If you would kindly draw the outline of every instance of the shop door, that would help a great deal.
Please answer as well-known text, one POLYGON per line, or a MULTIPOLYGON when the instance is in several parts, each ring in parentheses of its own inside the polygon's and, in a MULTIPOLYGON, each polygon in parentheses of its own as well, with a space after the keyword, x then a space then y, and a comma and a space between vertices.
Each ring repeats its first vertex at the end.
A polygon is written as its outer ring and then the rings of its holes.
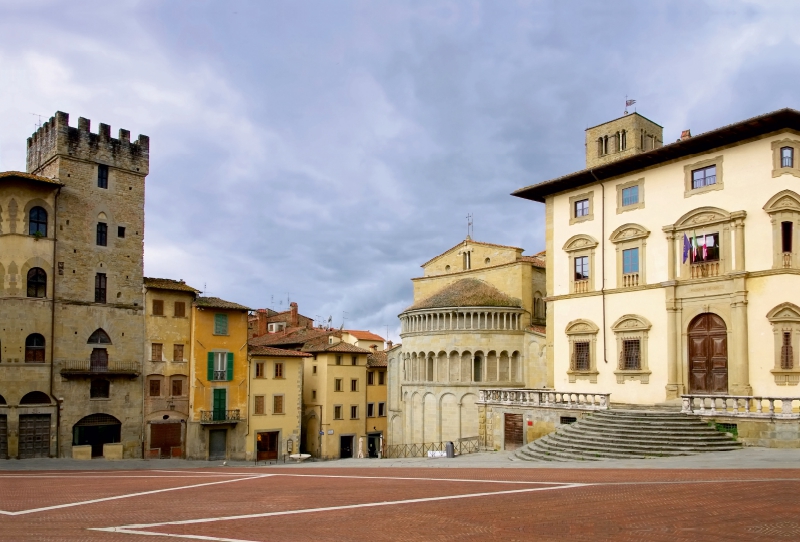
POLYGON ((34 458, 49 457, 50 447, 50 414, 43 415, 19 415, 19 455, 20 459, 27 458, 34 458))
POLYGON ((504 450, 515 450, 523 445, 523 423, 522 414, 516 414, 504 413, 504 450))
POLYGON ((219 430, 209 430, 209 460, 218 460, 226 458, 226 442, 227 430, 223 429, 219 430))
POLYGON ((276 460, 278 457, 278 452, 279 432, 266 432, 258 433, 257 438, 257 461, 268 460, 276 460))
POLYGON ((340 458, 353 458, 353 446, 354 436, 340 436, 340 458))
POLYGON ((150 449, 159 448, 161 458, 172 458, 172 448, 181 448, 181 423, 167 423, 151 424, 151 434, 150 449))
POLYGON ((728 389, 727 331, 724 321, 718 316, 712 313, 704 313, 693 319, 688 329, 689 371, 689 385, 690 393, 719 393, 726 394, 728 389))
POLYGON ((3 414, 0 418, 0 459, 8 459, 7 438, 7 416, 3 414))
POLYGON ((370 458, 377 458, 379 457, 378 453, 380 449, 380 441, 381 433, 368 433, 367 452, 367 456, 370 458))

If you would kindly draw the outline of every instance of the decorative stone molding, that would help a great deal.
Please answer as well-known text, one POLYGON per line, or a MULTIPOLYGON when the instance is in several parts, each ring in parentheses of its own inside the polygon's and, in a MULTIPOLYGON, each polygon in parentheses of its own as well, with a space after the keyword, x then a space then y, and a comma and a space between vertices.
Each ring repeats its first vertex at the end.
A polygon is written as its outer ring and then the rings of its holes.
POLYGON ((640 178, 629 182, 616 185, 617 195, 617 206, 616 213, 620 214, 624 212, 645 208, 644 185, 644 178, 640 178), (623 205, 623 190, 634 187, 634 186, 638 186, 638 203, 627 205, 623 205))
POLYGON ((570 219, 569 224, 571 225, 582 222, 593 220, 594 216, 593 211, 594 211, 593 200, 593 191, 588 192, 576 195, 569 198, 569 202, 570 208, 569 213, 570 219), (575 203, 584 199, 588 200, 588 214, 580 217, 575 217, 575 203))
POLYGON ((800 158, 800 141, 788 138, 785 138, 774 142, 770 145, 773 152, 773 164, 772 177, 778 177, 785 174, 789 174, 800 178, 800 167, 798 167, 798 161, 800 158), (785 147, 789 147, 793 149, 793 163, 791 167, 782 167, 781 158, 781 149, 785 147))
POLYGON ((685 188, 684 197, 687 198, 695 195, 724 189, 723 178, 723 156, 721 155, 714 158, 701 161, 684 166, 684 176, 685 188), (716 180, 715 184, 705 186, 698 188, 692 188, 692 172, 698 169, 704 168, 716 165, 716 180))
POLYGON ((650 235, 650 231, 638 224, 629 223, 621 226, 614 230, 609 238, 610 241, 616 245, 616 268, 617 288, 628 288, 646 285, 646 239, 650 235), (639 268, 637 272, 625 274, 623 262, 623 250, 638 249, 638 262, 639 268))
POLYGON ((597 377, 599 373, 596 363, 596 339, 599 329, 594 323, 588 320, 580 319, 569 322, 565 330, 569 341, 570 364, 567 374, 570 383, 574 383, 579 379, 588 379, 590 383, 597 383, 597 377), (581 343, 588 343, 588 368, 584 368, 578 369, 576 363, 576 344, 581 343))
POLYGON ((770 216, 772 226, 773 248, 773 269, 800 269, 800 243, 796 238, 800 229, 800 195, 793 191, 788 189, 779 192, 770 198, 762 209, 770 216), (784 222, 792 223, 792 236, 796 239, 792 240, 792 250, 788 252, 783 252, 781 228, 784 222))
POLYGON ((771 371, 777 384, 795 386, 800 382, 800 365, 797 354, 800 350, 800 307, 790 302, 785 302, 768 311, 767 318, 773 326, 774 344, 774 367, 771 371))
POLYGON ((598 245, 598 241, 589 235, 583 234, 578 234, 567 240, 562 249, 568 253, 569 263, 569 293, 585 293, 594 291, 595 252, 598 245), (589 280, 575 281, 575 258, 588 257, 589 280))
POLYGON ((616 337, 618 364, 615 373, 618 384, 622 384, 627 380, 638 380, 643 384, 648 384, 650 373, 648 362, 648 335, 652 325, 647 319, 639 315, 627 314, 619 318, 611 327, 616 337), (638 369, 628 369, 624 368, 623 349, 625 339, 639 341, 639 347, 640 365, 638 369))

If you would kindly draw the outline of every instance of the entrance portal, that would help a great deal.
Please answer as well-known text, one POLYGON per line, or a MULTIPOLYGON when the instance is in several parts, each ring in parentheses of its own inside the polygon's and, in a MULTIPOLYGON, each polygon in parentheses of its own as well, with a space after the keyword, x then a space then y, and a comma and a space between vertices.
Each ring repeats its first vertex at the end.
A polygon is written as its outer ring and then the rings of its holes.
POLYGON ((257 434, 257 461, 277 460, 278 456, 279 431, 273 432, 263 432, 257 434))
POLYGON ((504 413, 504 450, 515 450, 523 445, 523 419, 522 414, 518 414, 504 413))
POLYGON ((170 423, 155 423, 150 425, 151 430, 150 449, 160 449, 160 457, 163 459, 173 457, 173 448, 177 453, 178 458, 181 454, 181 440, 182 424, 178 422, 170 423))
POLYGON ((340 458, 352 458, 353 456, 354 436, 340 436, 340 458))
POLYGON ((372 458, 378 458, 379 456, 381 433, 377 432, 378 433, 368 433, 367 438, 367 457, 372 458))
POLYGON ((103 445, 109 443, 119 443, 121 438, 121 422, 114 417, 106 414, 93 414, 83 418, 73 426, 73 445, 91 445, 92 449, 92 457, 103 457, 103 445))
POLYGON ((213 460, 226 459, 226 444, 227 430, 223 429, 219 430, 209 430, 209 460, 213 460))
POLYGON ((727 330, 724 321, 714 313, 703 313, 693 319, 688 328, 689 386, 690 393, 728 393, 728 386, 727 330))

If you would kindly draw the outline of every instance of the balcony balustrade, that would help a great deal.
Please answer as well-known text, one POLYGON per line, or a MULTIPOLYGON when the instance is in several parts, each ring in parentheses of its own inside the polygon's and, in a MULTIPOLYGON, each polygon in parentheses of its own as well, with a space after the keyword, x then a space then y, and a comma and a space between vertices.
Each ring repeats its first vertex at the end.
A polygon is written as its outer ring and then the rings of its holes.
POLYGON ((579 280, 574 282, 574 289, 575 293, 585 293, 589 291, 589 280, 579 280))
POLYGON ((715 277, 719 276, 719 272, 720 266, 719 262, 704 262, 691 265, 691 278, 693 279, 698 278, 715 277))
POLYGON ((585 410, 608 410, 610 403, 610 393, 586 393, 566 392, 551 390, 514 389, 480 389, 478 403, 523 407, 538 407, 585 410))
POLYGON ((109 376, 118 376, 135 377, 141 375, 141 363, 134 361, 129 361, 105 360, 101 361, 95 360, 86 359, 82 360, 59 360, 56 362, 60 369, 60 373, 64 376, 96 376, 100 375, 109 376))
POLYGON ((234 410, 201 410, 201 424, 210 424, 237 423, 240 419, 240 412, 239 408, 234 410))
POLYGON ((629 273, 627 274, 623 274, 622 278, 623 286, 624 288, 630 287, 639 286, 639 273, 629 273))
POLYGON ((727 416, 749 418, 800 419, 800 397, 737 396, 731 395, 682 395, 682 413, 703 416, 727 416))

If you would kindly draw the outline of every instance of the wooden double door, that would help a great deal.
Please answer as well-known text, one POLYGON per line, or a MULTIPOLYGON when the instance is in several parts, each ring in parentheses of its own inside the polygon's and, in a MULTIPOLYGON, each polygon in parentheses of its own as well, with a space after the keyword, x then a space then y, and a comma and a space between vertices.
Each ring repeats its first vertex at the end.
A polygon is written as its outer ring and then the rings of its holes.
POLYGON ((277 460, 278 456, 279 440, 279 434, 278 430, 273 432, 263 432, 257 434, 257 461, 277 460))
POLYGON ((714 313, 703 313, 693 319, 688 328, 689 386, 690 393, 706 394, 728 393, 728 368, 727 329, 723 320, 714 313))
POLYGON ((523 446, 523 418, 522 414, 504 413, 504 450, 515 450, 523 446))

